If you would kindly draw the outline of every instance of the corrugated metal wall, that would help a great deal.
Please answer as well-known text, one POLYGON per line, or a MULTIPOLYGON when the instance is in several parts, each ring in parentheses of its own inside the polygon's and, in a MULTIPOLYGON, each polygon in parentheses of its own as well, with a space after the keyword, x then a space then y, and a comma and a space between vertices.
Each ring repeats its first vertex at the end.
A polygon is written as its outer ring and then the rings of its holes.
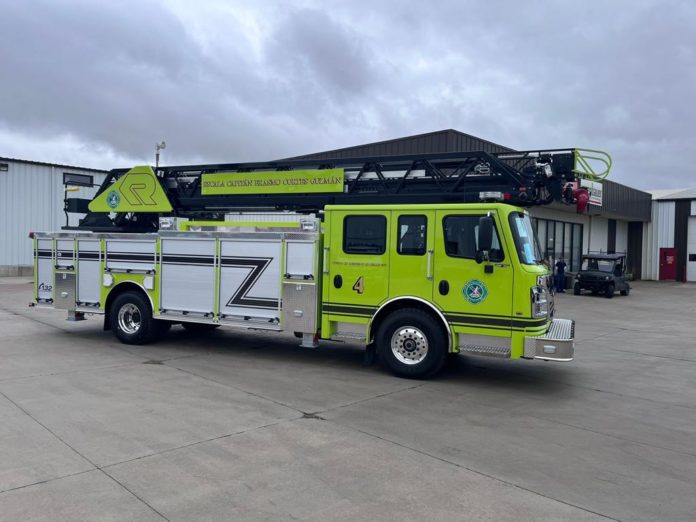
MULTIPOLYGON (((9 166, 7 171, 0 171, 0 270, 5 272, 14 267, 28 266, 33 264, 32 242, 28 238, 29 231, 55 231, 65 224, 65 216, 63 212, 63 172, 94 175, 94 182, 100 184, 106 175, 101 171, 92 171, 24 162, 13 162, 9 160, 1 160, 9 166)), ((82 197, 87 198, 94 194, 97 188, 82 188, 78 191, 69 193, 69 197, 82 197)), ((76 224, 73 217, 71 224, 76 224)))
POLYGON ((646 221, 650 220, 651 207, 651 194, 608 180, 602 181, 603 189, 603 203, 601 207, 589 206, 590 213, 599 214, 629 221, 646 221))
POLYGON ((651 221, 645 224, 643 231, 643 241, 642 278, 656 280, 659 278, 659 249, 674 247, 675 201, 653 201, 651 216, 651 221))

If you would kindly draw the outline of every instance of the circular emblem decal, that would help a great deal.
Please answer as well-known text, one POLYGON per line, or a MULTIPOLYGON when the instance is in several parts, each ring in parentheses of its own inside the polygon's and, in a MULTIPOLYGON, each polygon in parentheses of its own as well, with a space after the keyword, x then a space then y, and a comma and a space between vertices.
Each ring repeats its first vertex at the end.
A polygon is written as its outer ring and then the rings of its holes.
POLYGON ((120 198, 119 194, 115 191, 112 191, 108 194, 107 199, 107 203, 110 208, 115 209, 120 203, 120 198))
POLYGON ((463 289, 463 295, 467 301, 473 304, 478 304, 482 302, 487 298, 488 292, 486 287, 484 283, 478 280, 473 280, 466 283, 463 289))

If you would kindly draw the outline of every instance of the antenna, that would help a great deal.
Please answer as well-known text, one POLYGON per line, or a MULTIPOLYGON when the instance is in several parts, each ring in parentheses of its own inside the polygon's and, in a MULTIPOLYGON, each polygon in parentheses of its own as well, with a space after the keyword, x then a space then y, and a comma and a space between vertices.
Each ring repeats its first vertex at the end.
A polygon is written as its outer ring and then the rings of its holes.
POLYGON ((155 156, 156 162, 156 169, 154 170, 157 170, 159 163, 160 155, 160 151, 165 149, 166 147, 166 143, 164 140, 160 142, 162 143, 157 143, 156 146, 156 152, 155 156))

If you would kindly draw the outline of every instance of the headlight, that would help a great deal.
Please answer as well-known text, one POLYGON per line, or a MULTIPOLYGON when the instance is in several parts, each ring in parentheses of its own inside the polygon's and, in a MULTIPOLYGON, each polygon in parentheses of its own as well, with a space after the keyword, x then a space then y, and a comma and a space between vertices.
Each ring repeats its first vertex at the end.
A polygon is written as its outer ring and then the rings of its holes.
POLYGON ((579 273, 574 277, 578 280, 581 279, 581 275, 579 273))
POLYGON ((605 276, 605 280, 607 280, 607 281, 611 279, 611 276, 605 276))
POLYGON ((548 317, 548 306, 547 292, 545 288, 540 286, 536 286, 531 289, 531 309, 533 317, 548 317))

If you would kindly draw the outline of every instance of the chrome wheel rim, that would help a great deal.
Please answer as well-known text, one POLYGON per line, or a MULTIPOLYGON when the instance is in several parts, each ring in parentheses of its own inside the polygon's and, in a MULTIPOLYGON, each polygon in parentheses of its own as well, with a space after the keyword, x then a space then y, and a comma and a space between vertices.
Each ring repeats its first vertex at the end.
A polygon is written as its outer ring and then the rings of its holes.
POLYGON ((393 354, 398 361, 407 365, 414 365, 420 363, 426 358, 428 351, 428 344, 427 339, 421 330, 415 327, 408 326, 397 329, 394 333, 391 340, 391 349, 393 354))
POLYGON ((119 309, 118 316, 118 325, 120 330, 127 334, 131 335, 138 332, 142 323, 141 313, 137 306, 130 303, 126 303, 119 309))

